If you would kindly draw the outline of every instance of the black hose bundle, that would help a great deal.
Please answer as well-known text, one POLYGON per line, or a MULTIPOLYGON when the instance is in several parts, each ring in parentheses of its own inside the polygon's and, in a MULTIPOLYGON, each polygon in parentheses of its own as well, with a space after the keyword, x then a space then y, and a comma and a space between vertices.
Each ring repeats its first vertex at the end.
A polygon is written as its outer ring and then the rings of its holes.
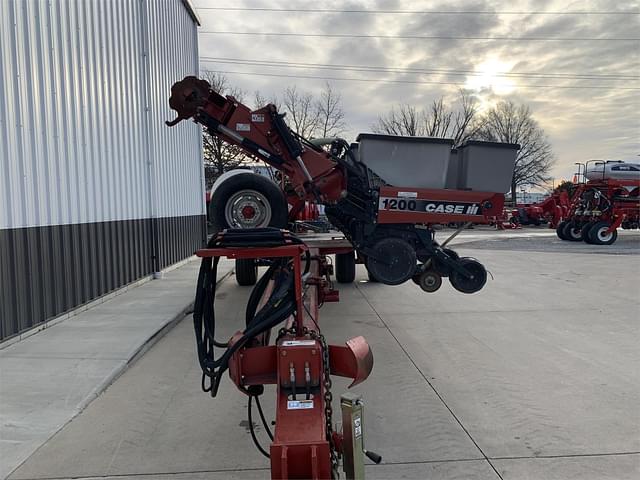
MULTIPOLYGON (((220 257, 206 257, 202 260, 197 283, 193 317, 198 359, 203 372, 202 379, 202 389, 215 397, 223 374, 227 370, 230 358, 239 349, 246 345, 250 340, 274 327, 295 313, 296 305, 293 269, 288 258, 284 257, 275 259, 253 289, 246 309, 246 327, 240 339, 230 346, 215 339, 215 330, 216 326, 214 305, 215 301, 217 269, 220 257), (274 287, 266 303, 258 311, 257 307, 270 280, 274 279, 274 287), (214 353, 215 347, 227 349, 217 358, 214 353), (210 378, 210 384, 206 386, 206 378, 210 378)), ((211 248, 266 246, 277 246, 294 243, 302 243, 298 238, 276 229, 257 229, 227 230, 211 239, 207 246, 211 248)))

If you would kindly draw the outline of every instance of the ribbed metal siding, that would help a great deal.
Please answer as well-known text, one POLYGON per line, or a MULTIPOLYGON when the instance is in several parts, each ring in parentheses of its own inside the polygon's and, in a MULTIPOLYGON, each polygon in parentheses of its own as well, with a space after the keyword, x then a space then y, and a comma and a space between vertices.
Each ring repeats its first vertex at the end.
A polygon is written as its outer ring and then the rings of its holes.
POLYGON ((0 334, 0 340, 25 330, 35 325, 89 301, 152 272, 151 260, 144 246, 151 243, 151 219, 88 223, 0 230, 0 334))
POLYGON ((198 57, 197 31, 193 28, 193 35, 179 35, 193 24, 193 19, 181 1, 147 0, 148 10, 146 30, 148 41, 148 76, 150 84, 148 105, 152 106, 149 111, 149 142, 150 173, 152 177, 152 230, 155 242, 154 270, 159 270, 183 258, 202 246, 206 231, 204 203, 204 178, 202 166, 201 130, 191 122, 183 122, 170 129, 163 123, 176 115, 168 106, 168 92, 174 82, 188 75, 197 75, 199 62, 198 57), (171 69, 167 69, 166 58, 171 58, 171 69))
POLYGON ((200 129, 191 122, 183 122, 172 128, 167 128, 163 121, 175 118, 175 112, 169 109, 168 94, 172 84, 188 75, 198 75, 198 46, 196 29, 192 29, 194 35, 179 35, 193 25, 193 20, 181 1, 149 0, 149 34, 150 54, 149 61, 151 89, 150 133, 152 152, 154 181, 158 194, 156 206, 157 217, 174 217, 198 214, 205 214, 202 192, 204 188, 202 171, 201 136, 200 129), (171 69, 167 68, 166 58, 171 59, 171 69))
POLYGON ((143 98, 146 87, 141 81, 142 62, 140 21, 141 5, 139 1, 0 1, 1 42, 3 87, 0 114, 3 136, 7 141, 6 153, 2 157, 2 170, 7 173, 0 181, 4 195, 12 210, 0 218, 0 228, 12 228, 144 218, 148 216, 150 195, 145 150, 147 139, 144 124, 143 98))
POLYGON ((196 27, 180 0, 149 2, 145 0, 72 1, 0 0, 0 340, 12 335, 190 255, 202 242, 203 194, 199 128, 188 121, 171 130, 162 121, 170 117, 167 104, 170 83, 188 74, 197 74, 196 27), (181 46, 172 50, 172 41, 181 46))
POLYGON ((165 127, 163 121, 171 117, 167 102, 171 83, 198 70, 196 26, 181 0, 40 1, 4 0, 0 2, 0 151, 0 228, 12 228, 203 214, 199 129, 188 121, 172 129, 165 127), (158 203, 152 208, 152 195, 158 203), (154 165, 147 163, 150 154, 154 165))

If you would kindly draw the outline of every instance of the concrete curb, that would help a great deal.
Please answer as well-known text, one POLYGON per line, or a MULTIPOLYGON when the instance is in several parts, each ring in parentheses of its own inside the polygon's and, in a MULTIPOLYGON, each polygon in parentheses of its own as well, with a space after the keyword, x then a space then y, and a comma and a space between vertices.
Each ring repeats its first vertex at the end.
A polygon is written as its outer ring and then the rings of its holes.
MULTIPOLYGON (((129 359, 123 362, 120 368, 116 369, 79 404, 77 411, 72 418, 83 411, 90 403, 98 397, 113 383, 150 349, 169 332, 193 310, 194 302, 191 301, 178 313, 153 333, 140 345, 130 353, 129 359)), ((217 283, 221 284, 235 272, 233 268, 220 277, 217 283)))
POLYGON ((194 254, 192 256, 167 267, 160 272, 145 276, 99 297, 82 304, 71 310, 61 314, 0 342, 0 351, 46 329, 54 326, 66 320, 93 308, 129 291, 145 284, 155 279, 162 278, 165 274, 177 269, 187 264, 197 258, 194 254))

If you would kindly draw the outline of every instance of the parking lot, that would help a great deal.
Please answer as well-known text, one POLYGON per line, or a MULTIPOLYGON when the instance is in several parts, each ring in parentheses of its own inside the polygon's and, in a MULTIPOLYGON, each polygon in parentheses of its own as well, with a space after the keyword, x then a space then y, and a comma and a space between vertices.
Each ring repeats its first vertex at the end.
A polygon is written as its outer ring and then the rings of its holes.
MULTIPOLYGON (((383 464, 367 466, 367 479, 461 479, 620 480, 640 478, 640 317, 640 234, 624 231, 613 246, 596 246, 560 241, 551 230, 537 229, 497 232, 481 230, 464 231, 453 243, 462 255, 477 257, 492 272, 486 287, 475 295, 462 295, 445 282, 439 291, 429 295, 410 282, 394 287, 368 282, 365 269, 359 265, 355 284, 340 286, 341 302, 323 306, 319 323, 331 343, 340 343, 356 335, 364 335, 372 347, 375 363, 371 377, 356 389, 365 398, 365 440, 367 448, 383 455, 383 464)), ((153 478, 170 480, 269 478, 268 461, 257 452, 251 440, 246 417, 246 398, 226 379, 216 399, 200 391, 200 369, 197 363, 191 320, 187 317, 145 354, 96 400, 45 444, 8 478, 17 479, 153 478)), ((250 290, 229 279, 219 288, 216 305, 221 332, 229 336, 243 324, 244 302, 250 290)), ((273 389, 267 389, 264 399, 268 418, 273 418, 273 389)), ((346 389, 346 380, 334 381, 334 398, 346 389)), ((266 446, 268 438, 258 425, 258 436, 266 446)))

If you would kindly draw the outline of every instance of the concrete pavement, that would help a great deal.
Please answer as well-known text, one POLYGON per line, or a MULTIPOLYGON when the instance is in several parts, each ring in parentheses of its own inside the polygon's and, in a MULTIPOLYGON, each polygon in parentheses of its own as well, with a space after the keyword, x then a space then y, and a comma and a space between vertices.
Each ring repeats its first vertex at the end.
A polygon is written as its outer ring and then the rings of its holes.
MULTIPOLYGON (((183 316, 193 299, 199 261, 191 260, 183 265, 165 273, 162 279, 150 281, 134 288, 127 288, 110 295, 89 309, 83 309, 65 320, 0 349, 0 478, 4 478, 89 404, 164 332, 183 316)), ((220 264, 220 275, 230 272, 233 262, 227 261, 220 264)))
MULTIPOLYGON (((373 375, 356 389, 365 396, 366 446, 383 455, 383 465, 367 467, 368 478, 551 480, 628 480, 640 478, 640 321, 640 285, 637 281, 640 268, 640 237, 626 235, 619 244, 602 248, 597 254, 581 250, 582 244, 561 243, 545 233, 535 243, 510 235, 494 245, 460 240, 459 253, 478 257, 495 276, 480 294, 466 296, 454 291, 446 281, 436 294, 426 294, 410 283, 395 287, 366 282, 366 272, 359 266, 356 284, 340 286, 342 302, 323 306, 320 322, 329 341, 336 343, 362 333, 371 343, 375 359, 373 375)), ((269 478, 267 461, 256 452, 248 433, 245 400, 227 379, 214 400, 201 391, 191 323, 187 319, 166 335, 70 423, 44 445, 11 475, 10 479, 119 478, 150 478, 168 480, 269 478)), ((229 335, 243 324, 244 303, 249 290, 228 282, 219 289, 216 302, 221 335, 229 335)), ((264 401, 268 418, 273 418, 273 389, 267 389, 264 401)), ((334 383, 334 396, 345 390, 347 382, 338 378, 334 383)), ((258 425, 258 435, 266 445, 266 437, 258 425)))
MULTIPOLYGON (((464 244, 471 248, 478 249, 517 250, 542 253, 576 253, 610 255, 637 254, 640 249, 640 231, 618 229, 618 240, 607 248, 599 245, 591 245, 581 241, 577 242, 562 241, 557 236, 555 230, 544 227, 529 227, 518 229, 499 231, 482 226, 464 232, 453 240, 452 245, 459 245, 464 244)), ((438 241, 443 242, 452 232, 451 228, 437 232, 436 237, 438 241)))

